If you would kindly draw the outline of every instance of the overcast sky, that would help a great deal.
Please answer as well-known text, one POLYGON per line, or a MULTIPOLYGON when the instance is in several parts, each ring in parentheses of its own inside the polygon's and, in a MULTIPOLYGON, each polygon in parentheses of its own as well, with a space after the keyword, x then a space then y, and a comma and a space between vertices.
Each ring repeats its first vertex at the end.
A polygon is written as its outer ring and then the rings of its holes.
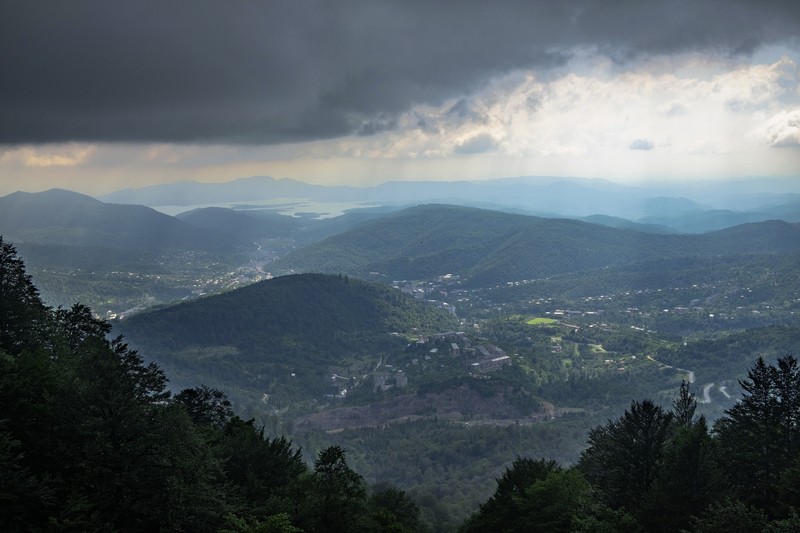
POLYGON ((653 1, 318 1, 68 1, 4 0, 0 5, 0 194, 58 186, 90 193, 182 180, 223 181, 255 175, 293 178, 314 183, 366 185, 396 179, 476 179, 528 175, 597 177, 628 182, 800 174, 800 2, 713 0, 653 1))

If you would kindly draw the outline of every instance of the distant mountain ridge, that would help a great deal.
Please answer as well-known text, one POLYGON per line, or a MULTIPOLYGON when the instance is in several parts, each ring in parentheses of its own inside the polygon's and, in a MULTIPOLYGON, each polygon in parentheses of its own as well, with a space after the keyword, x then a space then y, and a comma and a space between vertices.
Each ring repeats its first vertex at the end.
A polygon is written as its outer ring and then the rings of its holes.
POLYGON ((295 251, 272 265, 276 269, 346 273, 365 276, 375 271, 391 279, 426 279, 446 274, 458 275, 471 285, 487 285, 626 264, 685 256, 705 257, 746 253, 780 253, 800 250, 800 226, 779 221, 749 224, 702 235, 661 235, 595 225, 567 219, 550 219, 453 206, 427 205, 404 210, 295 251))
POLYGON ((426 203, 443 203, 481 207, 554 217, 576 218, 601 215, 627 219, 637 223, 666 226, 681 232, 701 233, 743 223, 779 218, 792 222, 800 222, 800 183, 789 179, 769 178, 720 182, 706 182, 651 186, 624 185, 597 179, 537 177, 505 178, 481 181, 391 181, 368 187, 314 185, 287 178, 277 179, 266 176, 257 176, 224 183, 184 182, 122 190, 99 197, 102 201, 159 206, 206 206, 248 202, 261 202, 285 198, 306 199, 319 202, 368 202, 386 205, 402 205, 426 203))
POLYGON ((214 207, 205 207, 178 214, 176 218, 194 226, 222 232, 243 238, 260 239, 291 238, 300 243, 313 242, 346 230, 366 221, 381 217, 394 210, 394 208, 370 208, 356 209, 336 217, 319 220, 305 217, 292 217, 276 213, 269 209, 252 209, 242 210, 214 207))
POLYGON ((356 189, 352 187, 330 187, 309 184, 287 178, 277 179, 267 176, 255 176, 222 183, 180 182, 145 187, 138 189, 125 189, 97 197, 102 201, 157 206, 173 205, 182 206, 248 201, 269 198, 287 198, 306 197, 315 198, 323 195, 327 198, 344 198, 353 193, 356 189))
POLYGON ((286 236, 300 231, 307 221, 270 212, 266 213, 261 212, 255 217, 251 211, 238 211, 230 209, 215 207, 209 207, 194 210, 177 215, 176 218, 193 226, 216 230, 246 238, 272 238, 286 236))
POLYGON ((676 230, 665 225, 643 223, 639 222, 634 222, 628 219, 618 217, 614 217, 606 215, 590 215, 592 216, 583 217, 579 219, 585 222, 611 227, 623 229, 629 229, 646 233, 659 233, 663 234, 676 233, 676 230))

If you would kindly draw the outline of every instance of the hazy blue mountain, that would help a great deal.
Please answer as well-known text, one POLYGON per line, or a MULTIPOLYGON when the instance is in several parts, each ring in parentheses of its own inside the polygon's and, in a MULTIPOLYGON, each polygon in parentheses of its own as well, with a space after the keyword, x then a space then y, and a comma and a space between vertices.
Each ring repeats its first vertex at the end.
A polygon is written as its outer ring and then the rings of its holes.
POLYGON ((276 179, 266 176, 257 176, 224 183, 179 182, 169 184, 150 186, 137 189, 125 189, 98 197, 103 201, 110 202, 156 206, 164 206, 168 205, 185 206, 253 201, 274 198, 314 198, 323 197, 330 200, 347 199, 356 189, 349 187, 330 187, 313 185, 286 178, 276 179))
POLYGON ((268 238, 288 237, 293 235, 309 224, 302 219, 286 216, 270 211, 259 211, 258 214, 248 210, 242 211, 227 208, 209 207, 192 210, 175 216, 177 219, 197 227, 211 229, 245 238, 257 239, 268 238))
MULTIPOLYGON (((788 253, 800 250, 800 224, 792 224, 779 220, 771 220, 760 222, 744 224, 697 236, 696 242, 713 254, 750 253, 788 253)), ((686 236, 690 243, 695 240, 692 236, 686 236)))
POLYGON ((679 216, 684 213, 708 210, 712 208, 684 197, 663 197, 659 196, 642 200, 637 204, 640 211, 640 217, 670 217, 679 216))
POLYGON ((712 181, 633 185, 626 185, 599 179, 536 177, 524 177, 479 181, 389 181, 372 187, 355 187, 312 185, 295 180, 259 176, 222 183, 184 182, 118 191, 101 197, 103 201, 159 206, 229 205, 237 202, 254 204, 286 198, 304 199, 316 202, 348 202, 398 206, 425 203, 445 203, 556 217, 579 218, 595 215, 602 215, 628 219, 635 222, 667 226, 677 231, 698 233, 743 223, 780 218, 793 222, 800 221, 800 182, 790 178, 757 178, 728 181, 712 181))
POLYGON ((184 206, 238 202, 250 202, 284 198, 305 198, 317 201, 338 202, 376 202, 393 205, 426 202, 463 204, 486 203, 521 209, 579 216, 594 214, 600 206, 613 213, 629 212, 632 199, 639 199, 647 197, 646 191, 595 180, 536 178, 520 178, 483 181, 391 181, 376 186, 363 188, 313 185, 285 178, 277 180, 270 177, 260 176, 236 180, 226 183, 206 183, 184 182, 133 189, 126 189, 99 197, 102 201, 156 206, 177 205, 184 206))
POLYGON ((307 244, 346 231, 364 222, 380 218, 398 209, 394 207, 366 208, 352 210, 336 217, 319 219, 303 217, 293 217, 279 214, 270 209, 254 209, 240 210, 228 208, 208 207, 177 214, 176 218, 195 226, 235 235, 242 238, 259 240, 264 239, 290 239, 300 244, 307 244))
POLYGON ((703 233, 722 229, 748 223, 761 222, 781 218, 772 213, 758 212, 739 212, 735 211, 710 209, 711 210, 688 210, 680 212, 666 213, 641 217, 638 221, 644 224, 669 227, 676 231, 686 233, 703 233))
POLYGON ((665 225, 642 223, 623 218, 597 214, 580 218, 584 222, 617 228, 625 229, 629 229, 646 233, 668 234, 678 232, 678 231, 665 225))
POLYGON ((88 196, 65 190, 55 189, 39 193, 18 192, 0 198, 0 234, 20 244, 26 243, 149 250, 194 249, 217 251, 232 251, 240 242, 237 238, 212 231, 200 229, 144 206, 107 204, 88 196))
POLYGON ((773 218, 781 219, 790 222, 800 222, 800 196, 795 201, 783 203, 766 205, 759 207, 757 211, 769 214, 773 218))
POLYGON ((606 227, 573 220, 542 218, 453 206, 427 205, 404 210, 295 251, 273 265, 274 270, 341 272, 364 276, 376 271, 392 279, 425 279, 449 273, 459 275, 471 284, 488 285, 514 280, 539 278, 557 274, 673 257, 800 251, 800 227, 780 221, 751 224, 705 235, 663 235, 606 227))
POLYGON ((800 180, 795 176, 790 177, 755 177, 740 179, 700 181, 687 182, 672 185, 663 196, 682 196, 717 209, 729 209, 739 211, 746 211, 762 205, 775 205, 790 202, 797 203, 800 199, 800 180))

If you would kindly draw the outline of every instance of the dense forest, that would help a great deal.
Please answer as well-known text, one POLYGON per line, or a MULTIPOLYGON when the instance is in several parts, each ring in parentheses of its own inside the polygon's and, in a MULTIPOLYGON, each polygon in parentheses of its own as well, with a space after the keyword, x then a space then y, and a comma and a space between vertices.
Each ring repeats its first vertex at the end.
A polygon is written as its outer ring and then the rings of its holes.
POLYGON ((462 527, 460 531, 646 531, 661 532, 686 531, 707 532, 798 531, 800 520, 796 510, 800 504, 800 370, 796 357, 786 355, 770 366, 760 358, 741 383, 744 393, 742 399, 711 427, 703 416, 695 416, 697 402, 687 383, 683 383, 670 411, 648 400, 634 401, 621 417, 593 429, 577 466, 566 468, 546 459, 517 458, 498 480, 496 491, 462 527))
POLYGON ((380 359, 391 353, 402 352, 408 342, 408 336, 452 330, 459 326, 454 316, 387 286, 338 275, 300 274, 267 280, 225 293, 143 313, 114 323, 115 330, 124 334, 130 343, 160 365, 179 386, 196 386, 197 376, 202 376, 207 385, 223 389, 237 405, 260 404, 264 393, 270 395, 269 408, 299 411, 312 398, 323 398, 332 368, 348 369, 347 376, 361 375, 372 370, 380 359))
POLYGON ((321 451, 310 466, 291 442, 281 436, 268 436, 252 422, 235 416, 223 392, 205 387, 188 388, 172 396, 166 388, 167 378, 156 364, 147 364, 119 338, 108 340, 109 325, 92 317, 90 310, 81 305, 55 310, 43 305, 13 246, 0 240, 0 473, 0 528, 4 531, 204 531, 253 532, 262 531, 418 531, 418 508, 403 492, 388 486, 370 487, 349 467, 343 449, 333 446, 321 451))
MULTIPOLYGON (((120 338, 109 339, 110 324, 94 318, 86 306, 52 309, 43 304, 14 247, 0 239, 0 472, 0 526, 7 531, 230 531, 426 531, 437 526, 423 517, 413 495, 386 484, 369 486, 350 465, 343 446, 322 448, 314 458, 306 457, 285 436, 269 435, 252 421, 236 417, 223 391, 201 386, 170 394, 164 370, 146 362, 120 338)), ((648 400, 633 401, 620 417, 592 429, 578 463, 568 468, 548 459, 518 457, 498 479, 495 493, 460 527, 464 531, 773 531, 798 531, 800 523, 796 510, 800 504, 800 371, 796 357, 786 354, 772 364, 759 359, 740 383, 743 397, 712 425, 695 413, 697 402, 687 383, 680 386, 670 410, 648 400)))

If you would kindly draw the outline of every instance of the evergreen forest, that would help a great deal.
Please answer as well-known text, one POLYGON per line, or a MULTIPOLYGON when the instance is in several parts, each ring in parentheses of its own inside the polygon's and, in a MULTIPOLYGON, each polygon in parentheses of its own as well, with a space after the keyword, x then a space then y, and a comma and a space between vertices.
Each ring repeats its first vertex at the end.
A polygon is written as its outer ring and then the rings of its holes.
POLYGON ((349 466, 343 448, 332 446, 309 459, 285 437, 266 435, 264 429, 235 415, 224 393, 204 386, 169 393, 163 369, 146 362, 119 337, 109 340, 110 325, 94 318, 87 307, 77 304, 69 309, 54 309, 44 306, 12 244, 0 241, 0 473, 0 528, 4 531, 186 531, 254 532, 277 531, 419 531, 418 508, 402 491, 390 486, 367 487, 362 477, 349 466))

